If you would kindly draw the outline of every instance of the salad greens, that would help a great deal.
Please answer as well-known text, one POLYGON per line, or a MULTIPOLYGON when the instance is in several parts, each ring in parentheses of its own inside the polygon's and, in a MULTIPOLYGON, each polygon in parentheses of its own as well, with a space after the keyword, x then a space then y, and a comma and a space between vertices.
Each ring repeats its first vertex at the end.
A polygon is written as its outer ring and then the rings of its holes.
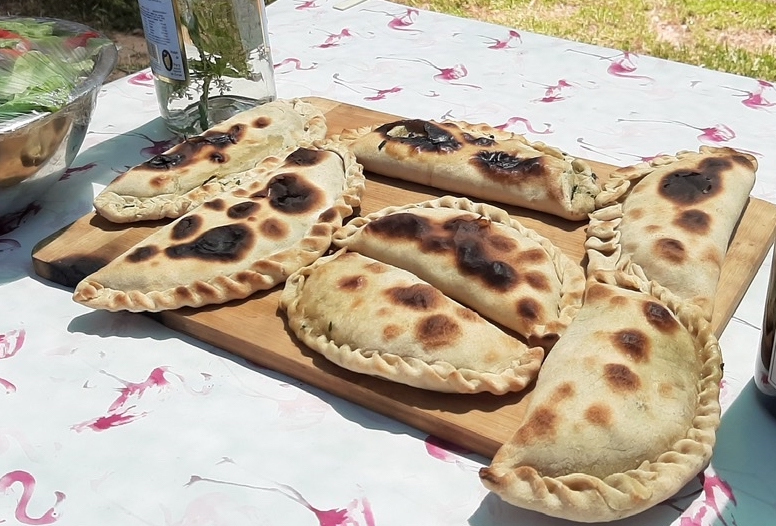
POLYGON ((31 112, 55 112, 67 104, 75 87, 92 72, 97 51, 109 41, 96 32, 88 31, 77 34, 61 34, 54 23, 21 18, 7 19, 0 18, 0 122, 31 112))

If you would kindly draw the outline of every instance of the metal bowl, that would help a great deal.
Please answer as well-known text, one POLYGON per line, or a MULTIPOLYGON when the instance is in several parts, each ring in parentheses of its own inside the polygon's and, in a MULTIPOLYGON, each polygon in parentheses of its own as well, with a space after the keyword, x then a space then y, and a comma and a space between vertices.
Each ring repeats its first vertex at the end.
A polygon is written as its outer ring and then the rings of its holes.
MULTIPOLYGON (((103 46, 93 58, 95 63, 91 74, 75 87, 64 107, 54 113, 46 112, 26 114, 0 123, 0 235, 19 219, 64 173, 71 164, 82 145, 92 116, 99 90, 116 65, 118 54, 116 46, 111 43, 103 46)), ((105 38, 103 34, 83 24, 57 19, 37 17, 0 17, 0 20, 17 19, 31 19, 42 22, 54 22, 55 33, 66 37, 92 31, 105 38)))

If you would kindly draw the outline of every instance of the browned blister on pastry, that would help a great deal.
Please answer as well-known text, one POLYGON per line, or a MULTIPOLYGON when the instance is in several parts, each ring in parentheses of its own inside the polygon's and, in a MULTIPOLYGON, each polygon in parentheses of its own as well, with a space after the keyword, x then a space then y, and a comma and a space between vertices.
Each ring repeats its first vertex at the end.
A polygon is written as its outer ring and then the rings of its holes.
POLYGON ((686 303, 661 286, 621 272, 600 280, 598 275, 590 278, 581 310, 545 360, 519 428, 495 455, 490 466, 479 471, 483 484, 509 503, 549 515, 582 522, 605 522, 633 515, 666 500, 692 480, 709 463, 720 419, 719 386, 721 378, 721 356, 717 340, 696 306, 686 303))
POLYGON ((535 378, 544 355, 542 347, 529 347, 410 272, 342 248, 335 255, 323 257, 292 275, 285 284, 280 303, 287 316, 290 329, 303 343, 343 368, 428 390, 463 393, 490 392, 496 394, 522 390, 535 378))
POLYGON ((643 278, 656 281, 681 297, 701 306, 706 318, 711 319, 715 293, 729 241, 747 203, 755 180, 757 161, 751 155, 728 148, 701 147, 700 152, 681 152, 675 156, 660 157, 650 162, 616 170, 597 200, 600 209, 592 214, 586 244, 590 258, 589 270, 633 267, 628 272, 642 272, 643 278))
POLYGON ((410 271, 457 301, 473 309, 483 316, 521 334, 532 343, 549 349, 573 318, 581 304, 585 280, 581 265, 568 257, 548 239, 523 226, 499 208, 461 198, 446 196, 439 199, 402 206, 390 207, 366 216, 355 218, 334 233, 334 244, 410 271))
POLYGON ((341 139, 351 144, 351 148, 365 169, 378 174, 423 184, 465 196, 537 210, 572 220, 585 220, 595 206, 595 196, 601 191, 596 177, 587 163, 569 156, 557 149, 540 142, 530 142, 523 136, 497 129, 488 125, 453 121, 438 122, 415 119, 397 121, 370 128, 343 131, 341 139))
POLYGON ((364 186, 363 174, 353 155, 339 143, 329 142, 295 150, 278 166, 271 170, 256 169, 262 174, 234 190, 218 195, 153 234, 101 269, 83 279, 76 287, 73 299, 90 307, 109 310, 158 311, 188 306, 195 307, 244 298, 256 291, 268 289, 285 280, 291 273, 315 260, 329 248, 333 232, 359 203, 364 186))
POLYGON ((244 111, 196 136, 190 137, 166 151, 132 168, 116 178, 94 199, 96 212, 113 222, 121 223, 164 218, 177 218, 200 204, 211 195, 198 190, 201 185, 224 180, 220 191, 225 191, 235 186, 239 179, 234 177, 227 181, 228 177, 254 168, 270 156, 287 154, 289 149, 307 145, 324 138, 327 130, 325 118, 322 112, 313 105, 298 99, 285 100, 281 99, 244 111))

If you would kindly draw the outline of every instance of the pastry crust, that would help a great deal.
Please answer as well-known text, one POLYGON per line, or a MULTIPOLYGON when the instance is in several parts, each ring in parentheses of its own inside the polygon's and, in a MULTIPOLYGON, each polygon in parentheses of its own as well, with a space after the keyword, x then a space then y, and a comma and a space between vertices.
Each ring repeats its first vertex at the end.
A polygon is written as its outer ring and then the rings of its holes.
POLYGON ((530 347, 491 324, 476 313, 447 297, 438 290, 411 273, 354 252, 342 249, 335 254, 321 258, 295 273, 286 281, 279 306, 286 312, 290 329, 303 343, 343 368, 424 389, 452 393, 469 393, 488 392, 496 394, 522 390, 535 378, 544 355, 542 347, 530 347))
POLYGON ((196 307, 244 298, 257 291, 268 289, 284 281, 291 273, 315 260, 329 248, 333 232, 360 202, 364 186, 363 173, 354 156, 340 143, 327 141, 295 150, 279 165, 271 159, 272 169, 257 168, 257 178, 247 178, 238 189, 218 195, 155 233, 79 283, 74 292, 74 300, 96 309, 139 311, 159 311, 187 306, 196 307))
POLYGON ((313 105, 298 99, 280 99, 241 113, 207 130, 132 168, 112 181, 94 200, 95 209, 100 215, 113 222, 120 223, 166 218, 176 218, 199 205, 211 194, 201 192, 200 185, 231 176, 231 180, 223 183, 221 190, 225 191, 234 186, 235 175, 255 167, 268 157, 275 155, 282 157, 293 149, 324 139, 327 131, 326 121, 322 112, 313 105))
POLYGON ((379 174, 422 184, 457 194, 540 211, 574 221, 585 220, 595 206, 595 196, 601 191, 597 179, 589 165, 541 142, 530 142, 523 136, 494 128, 486 124, 474 124, 458 121, 437 122, 416 119, 396 121, 378 126, 344 130, 340 138, 351 145, 352 150, 366 170, 379 174))
POLYGON ((589 279, 587 293, 580 313, 548 356, 539 375, 524 420, 511 439, 499 449, 490 466, 479 471, 483 484, 507 502, 552 516, 583 522, 604 522, 635 515, 676 494, 709 463, 720 419, 719 386, 722 377, 720 348, 709 324, 694 305, 687 303, 657 283, 645 281, 625 271, 598 273, 589 279))
POLYGON ((334 244, 410 271, 448 296, 487 318, 519 333, 532 343, 549 349, 572 320, 581 305, 586 280, 581 265, 573 261, 548 239, 525 227, 500 208, 452 196, 445 196, 438 199, 401 206, 389 207, 366 216, 355 218, 334 233, 334 244))
POLYGON ((697 152, 682 151, 675 156, 662 156, 650 162, 616 170, 597 199, 598 209, 590 215, 586 244, 589 258, 588 271, 621 269, 629 265, 646 279, 656 281, 681 297, 698 305, 707 319, 711 319, 716 288, 730 238, 748 201, 750 192, 754 184, 757 161, 751 155, 728 148, 704 147, 697 152))

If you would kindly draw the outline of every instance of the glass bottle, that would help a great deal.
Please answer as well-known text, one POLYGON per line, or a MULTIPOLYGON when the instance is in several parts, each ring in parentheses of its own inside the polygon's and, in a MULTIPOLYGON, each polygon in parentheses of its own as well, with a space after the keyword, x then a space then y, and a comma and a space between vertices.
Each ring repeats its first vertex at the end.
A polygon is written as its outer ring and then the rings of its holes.
POLYGON ((159 110, 169 129, 180 136, 196 135, 242 111, 276 99, 276 90, 266 22, 266 14, 263 0, 138 0, 153 74, 159 110))
POLYGON ((774 348, 776 343, 776 249, 774 254, 767 293, 762 327, 760 351, 756 359, 754 377, 754 381, 757 388, 757 398, 772 415, 776 416, 776 353, 774 348))

